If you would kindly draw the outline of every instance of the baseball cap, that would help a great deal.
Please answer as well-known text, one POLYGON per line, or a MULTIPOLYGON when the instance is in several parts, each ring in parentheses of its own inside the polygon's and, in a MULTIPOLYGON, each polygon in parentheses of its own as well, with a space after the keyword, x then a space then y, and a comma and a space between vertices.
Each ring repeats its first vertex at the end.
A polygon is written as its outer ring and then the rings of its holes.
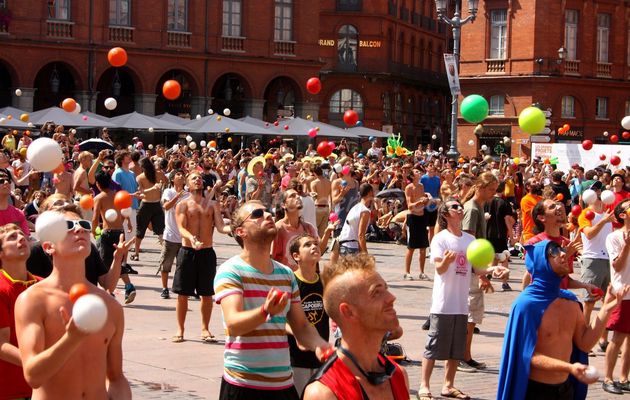
POLYGON ((603 185, 601 181, 595 181, 589 188, 589 189, 594 190, 601 190, 603 189, 603 185))

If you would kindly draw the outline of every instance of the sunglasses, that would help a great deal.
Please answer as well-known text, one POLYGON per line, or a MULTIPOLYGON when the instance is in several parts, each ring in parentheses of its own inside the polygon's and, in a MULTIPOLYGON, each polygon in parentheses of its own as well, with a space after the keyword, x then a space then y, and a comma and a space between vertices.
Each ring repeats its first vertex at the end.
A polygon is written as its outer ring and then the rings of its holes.
POLYGON ((4 177, 0 177, 0 184, 7 184, 11 182, 9 178, 4 177))
POLYGON ((91 223, 89 221, 85 220, 66 220, 68 232, 69 231, 75 230, 77 226, 84 230, 91 231, 92 227, 91 223))
POLYGON ((269 212, 266 209, 262 208, 257 208, 247 215, 247 217, 242 220, 237 226, 237 227, 241 227, 247 220, 252 219, 259 219, 263 217, 265 212, 269 212))
POLYGON ((458 210, 463 209, 463 206, 459 204, 452 204, 448 206, 448 209, 451 210, 458 210))
POLYGON ((554 246, 548 249, 548 255, 552 257, 557 257, 561 255, 562 254, 566 254, 566 252, 562 247, 558 246, 554 246))

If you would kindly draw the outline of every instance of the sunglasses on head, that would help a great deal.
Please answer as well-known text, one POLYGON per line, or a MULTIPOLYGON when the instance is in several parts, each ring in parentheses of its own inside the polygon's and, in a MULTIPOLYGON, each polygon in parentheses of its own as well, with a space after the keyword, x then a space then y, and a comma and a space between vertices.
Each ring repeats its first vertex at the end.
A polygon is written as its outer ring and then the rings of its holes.
POLYGON ((82 229, 89 231, 91 231, 92 227, 91 223, 89 221, 85 220, 66 220, 68 232, 73 230, 78 226, 82 229))

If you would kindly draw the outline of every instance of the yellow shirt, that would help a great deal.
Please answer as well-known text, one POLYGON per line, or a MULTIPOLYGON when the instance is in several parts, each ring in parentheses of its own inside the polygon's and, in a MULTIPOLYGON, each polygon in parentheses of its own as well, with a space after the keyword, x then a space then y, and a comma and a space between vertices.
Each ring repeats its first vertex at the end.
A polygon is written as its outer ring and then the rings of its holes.
POLYGON ((514 197, 515 195, 515 184, 512 178, 508 178, 504 181, 505 183, 504 196, 507 197, 514 197))

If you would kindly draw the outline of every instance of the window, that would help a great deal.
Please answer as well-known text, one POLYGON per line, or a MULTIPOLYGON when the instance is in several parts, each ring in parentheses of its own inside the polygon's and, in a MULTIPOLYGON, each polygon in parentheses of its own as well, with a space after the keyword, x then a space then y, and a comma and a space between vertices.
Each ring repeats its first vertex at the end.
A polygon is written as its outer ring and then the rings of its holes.
POLYGON ((507 22, 507 10, 503 9, 491 11, 491 38, 490 59, 505 59, 506 57, 507 22))
POLYGON ((62 20, 70 20, 70 0, 54 0, 48 2, 49 14, 49 19, 62 20))
POLYGON ((0 8, 7 8, 7 1, 9 0, 0 0, 0 8))
POLYGON ((130 15, 130 0, 109 0, 109 25, 116 26, 131 26, 130 15))
POLYGON ((604 97, 597 97, 596 100, 596 119, 608 119, 607 110, 608 112, 607 108, 608 98, 604 97))
POLYGON ((495 96, 491 96, 490 100, 489 109, 489 115, 504 115, 504 106, 505 100, 503 95, 493 95, 495 96))
POLYGON ((274 41, 293 41, 292 24, 292 10, 293 12, 292 0, 275 0, 275 18, 274 41))
POLYGON ((574 118, 575 116, 575 101, 574 97, 570 96, 563 96, 562 98, 561 109, 561 114, 562 118, 574 118))
POLYGON ((187 32, 187 0, 168 0, 168 30, 173 31, 180 31, 187 32))
POLYGON ((242 33, 241 29, 242 7, 241 0, 223 0, 223 26, 222 35, 225 37, 241 37, 242 33))
POLYGON ((609 46, 610 14, 598 14, 597 19, 597 53, 596 55, 598 63, 609 63, 609 52, 608 54, 609 46))
POLYGON ((336 114, 343 114, 347 109, 352 109, 362 116, 363 112, 363 104, 361 96, 359 93, 350 89, 341 89, 333 94, 330 100, 329 107, 329 112, 336 114))
POLYGON ((337 11, 361 11, 362 9, 362 0, 337 0, 337 11))
POLYGON ((630 100, 626 100, 625 103, 625 114, 623 115, 627 116, 630 115, 630 100))
POLYGON ((627 42, 628 40, 627 49, 627 65, 630 66, 630 28, 628 28, 627 35, 627 42))
POLYGON ((358 37, 358 32, 357 28, 351 25, 343 25, 338 32, 338 60, 341 65, 348 66, 356 69, 357 63, 358 37))
POLYGON ((566 59, 571 61, 573 60, 577 60, 577 44, 578 22, 579 15, 577 10, 566 10, 565 15, 565 44, 564 46, 567 52, 566 55, 566 59))
POLYGON ((391 122, 391 100, 390 93, 386 91, 383 95, 383 120, 386 124, 390 124, 391 122))

